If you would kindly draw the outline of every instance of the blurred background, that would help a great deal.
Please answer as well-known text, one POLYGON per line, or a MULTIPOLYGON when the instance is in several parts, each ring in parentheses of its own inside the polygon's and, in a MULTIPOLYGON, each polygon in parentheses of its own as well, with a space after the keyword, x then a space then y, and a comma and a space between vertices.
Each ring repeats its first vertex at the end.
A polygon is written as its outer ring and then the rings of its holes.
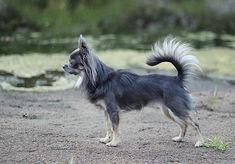
POLYGON ((74 84, 74 77, 70 76, 64 74, 61 66, 68 61, 68 54, 77 47, 77 41, 80 34, 84 35, 95 50, 102 61, 115 68, 130 68, 142 72, 170 71, 174 69, 171 65, 163 64, 155 68, 146 66, 145 63, 146 56, 150 53, 151 47, 155 42, 169 35, 176 36, 184 41, 190 42, 196 50, 194 52, 201 62, 203 70, 201 77, 214 79, 218 79, 230 84, 235 84, 235 63, 234 59, 235 53, 235 0, 130 0, 115 0, 111 1, 107 0, 0 0, 0 85, 3 89, 24 90, 53 90, 71 88, 74 84))

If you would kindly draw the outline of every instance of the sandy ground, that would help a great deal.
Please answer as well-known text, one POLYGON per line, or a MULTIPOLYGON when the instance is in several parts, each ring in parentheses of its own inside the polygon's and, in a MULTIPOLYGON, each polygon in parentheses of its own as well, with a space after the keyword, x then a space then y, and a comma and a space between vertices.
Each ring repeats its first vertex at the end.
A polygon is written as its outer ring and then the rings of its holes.
POLYGON ((231 147, 225 152, 220 152, 212 149, 200 148, 195 148, 194 145, 196 141, 195 133, 190 126, 183 143, 176 143, 170 140, 178 134, 179 128, 174 123, 165 118, 159 109, 147 108, 139 112, 138 111, 126 112, 121 113, 121 123, 122 141, 119 147, 111 148, 98 142, 99 138, 104 137, 105 133, 103 112, 97 109, 78 94, 77 90, 71 90, 43 93, 39 93, 4 91, 0 90, 0 163, 68 163, 72 158, 74 163, 230 163, 235 163, 235 87, 223 82, 218 81, 198 80, 193 82, 190 87, 195 98, 197 112, 191 113, 195 121, 199 123, 202 133, 209 138, 216 134, 222 137, 223 140, 229 142, 231 147), (210 102, 212 93, 214 86, 218 86, 218 98, 214 112, 210 110, 210 102))

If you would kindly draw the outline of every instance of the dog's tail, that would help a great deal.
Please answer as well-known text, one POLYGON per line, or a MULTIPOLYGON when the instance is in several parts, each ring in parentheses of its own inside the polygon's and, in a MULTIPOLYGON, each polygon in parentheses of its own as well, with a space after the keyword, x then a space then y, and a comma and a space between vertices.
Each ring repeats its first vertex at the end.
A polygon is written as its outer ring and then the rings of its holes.
POLYGON ((192 47, 187 43, 183 43, 174 38, 167 37, 162 43, 157 43, 153 46, 152 51, 152 55, 148 58, 146 63, 151 66, 154 66, 160 63, 165 62, 169 62, 173 64, 177 70, 178 72, 178 78, 183 82, 187 81, 187 80, 190 75, 195 75, 196 71, 201 69, 199 65, 199 63, 195 56, 191 55, 192 47))

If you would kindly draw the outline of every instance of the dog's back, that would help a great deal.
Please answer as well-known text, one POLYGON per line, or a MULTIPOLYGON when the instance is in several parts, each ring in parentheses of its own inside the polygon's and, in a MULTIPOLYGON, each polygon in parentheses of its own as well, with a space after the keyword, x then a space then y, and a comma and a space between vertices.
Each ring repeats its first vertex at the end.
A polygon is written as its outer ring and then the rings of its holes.
MULTIPOLYGON (((184 88, 182 83, 177 76, 168 76, 155 74, 145 75, 139 75, 132 73, 124 71, 117 71, 116 74, 107 86, 108 86, 107 92, 111 92, 115 95, 116 101, 120 109, 127 110, 137 110, 151 103, 157 103, 164 104, 169 107, 175 106, 175 107, 181 111, 178 111, 173 112, 180 116, 179 112, 186 110, 186 111, 191 109, 191 103, 189 93, 184 88), (181 103, 180 104, 179 100, 184 102, 181 103)), ((106 90, 105 86, 102 87, 106 90)))

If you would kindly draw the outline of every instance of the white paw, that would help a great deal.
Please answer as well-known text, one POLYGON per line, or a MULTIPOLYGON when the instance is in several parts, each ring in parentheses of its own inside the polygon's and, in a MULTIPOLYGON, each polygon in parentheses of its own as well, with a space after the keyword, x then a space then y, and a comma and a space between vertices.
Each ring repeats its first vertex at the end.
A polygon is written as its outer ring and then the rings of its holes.
POLYGON ((203 138, 202 140, 198 140, 195 145, 195 147, 199 147, 203 146, 204 142, 203 138))
POLYGON ((107 143, 111 141, 113 139, 110 137, 104 137, 103 139, 102 137, 99 141, 99 142, 107 144, 105 143, 107 143))
POLYGON ((111 142, 106 143, 106 145, 110 147, 114 147, 118 146, 119 142, 120 141, 116 141, 112 140, 111 142))
POLYGON ((182 141, 182 137, 178 136, 171 139, 176 142, 181 142, 182 141))

